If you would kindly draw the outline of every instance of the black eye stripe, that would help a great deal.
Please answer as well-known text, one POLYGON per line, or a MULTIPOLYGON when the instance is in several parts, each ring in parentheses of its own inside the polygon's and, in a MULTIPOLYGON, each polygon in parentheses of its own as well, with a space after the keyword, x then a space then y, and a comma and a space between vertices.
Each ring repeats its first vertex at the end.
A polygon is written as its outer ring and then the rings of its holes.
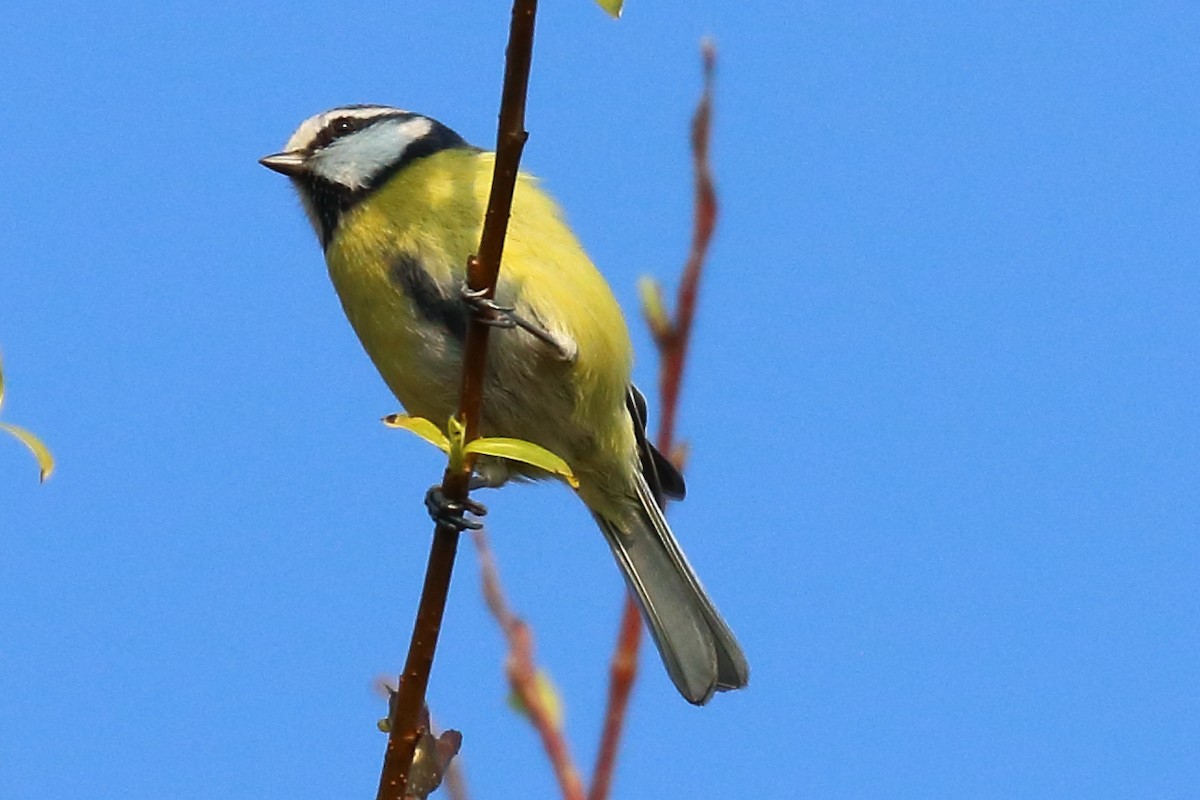
POLYGON ((379 122, 385 120, 409 118, 416 115, 403 112, 381 113, 377 115, 367 117, 351 115, 335 117, 328 122, 315 136, 308 151, 314 152, 329 145, 338 139, 353 134, 379 122))

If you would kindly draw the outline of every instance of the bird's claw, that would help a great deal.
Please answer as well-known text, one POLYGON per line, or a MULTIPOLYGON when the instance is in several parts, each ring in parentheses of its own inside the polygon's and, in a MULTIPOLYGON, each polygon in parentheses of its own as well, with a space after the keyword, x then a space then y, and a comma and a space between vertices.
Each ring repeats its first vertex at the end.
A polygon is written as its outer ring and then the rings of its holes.
POLYGON ((482 523, 465 518, 468 512, 476 516, 484 516, 488 511, 483 504, 468 498, 462 501, 451 500, 446 497, 440 485, 434 485, 428 490, 425 497, 425 505, 431 517, 437 524, 451 527, 460 532, 466 529, 477 530, 483 527, 482 523))
POLYGON ((514 317, 515 308, 501 305, 493 299, 486 297, 486 290, 474 290, 464 283, 460 289, 460 298, 476 313, 476 317, 481 323, 499 328, 514 328, 518 324, 514 317))
POLYGON ((573 347, 569 347, 540 325, 516 313, 515 307, 500 305, 496 300, 485 297, 485 290, 473 290, 464 283, 460 288, 460 298, 475 311, 476 317, 481 323, 499 328, 508 329, 519 328, 529 333, 540 341, 554 350, 556 358, 561 361, 570 362, 574 360, 576 354, 573 347))

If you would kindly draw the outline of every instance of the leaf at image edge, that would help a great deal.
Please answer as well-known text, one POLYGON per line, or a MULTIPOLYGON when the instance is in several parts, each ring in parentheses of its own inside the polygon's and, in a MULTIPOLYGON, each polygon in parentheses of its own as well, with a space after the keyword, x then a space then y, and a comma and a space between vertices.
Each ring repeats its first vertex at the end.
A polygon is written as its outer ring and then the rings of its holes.
POLYGON ((54 458, 47 447, 36 435, 24 428, 7 423, 0 422, 0 429, 5 430, 25 445, 34 455, 38 462, 40 470, 40 481, 45 482, 53 472, 55 465, 54 458))
POLYGON ((596 0, 597 4, 608 14, 615 19, 619 19, 623 9, 623 0, 596 0))

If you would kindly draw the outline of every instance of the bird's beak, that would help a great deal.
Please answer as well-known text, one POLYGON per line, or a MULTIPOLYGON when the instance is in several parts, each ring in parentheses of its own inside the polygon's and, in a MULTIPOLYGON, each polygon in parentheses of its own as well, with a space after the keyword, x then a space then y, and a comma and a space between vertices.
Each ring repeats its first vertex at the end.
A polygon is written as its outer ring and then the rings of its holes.
POLYGON ((282 152, 266 156, 259 160, 260 164, 274 171, 289 177, 298 178, 308 173, 307 161, 303 153, 293 151, 291 152, 282 152))

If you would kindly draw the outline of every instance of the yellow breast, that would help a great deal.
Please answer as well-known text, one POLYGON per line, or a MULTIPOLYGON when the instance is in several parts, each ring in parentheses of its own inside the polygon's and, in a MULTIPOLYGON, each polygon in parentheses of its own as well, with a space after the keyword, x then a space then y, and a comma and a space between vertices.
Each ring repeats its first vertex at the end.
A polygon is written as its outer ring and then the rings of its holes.
MULTIPOLYGON (((344 216, 326 254, 330 274, 348 318, 385 381, 408 411, 441 424, 456 409, 462 341, 406 291, 395 270, 399 259, 414 259, 429 278, 428 283, 453 303, 465 275, 466 259, 478 246, 493 168, 493 154, 464 149, 446 151, 412 162, 344 216)), ((505 330, 491 340, 500 343, 490 354, 490 379, 523 396, 509 402, 526 408, 495 406, 489 415, 499 429, 487 433, 539 440, 535 436, 550 409, 538 406, 538 394, 561 394, 571 401, 562 411, 576 427, 615 445, 630 436, 622 408, 631 370, 631 347, 624 319, 608 285, 589 260, 553 202, 529 176, 519 179, 500 274, 498 298, 578 345, 576 361, 544 376, 561 384, 550 388, 529 385, 543 379, 540 367, 519 363, 549 355, 515 348, 517 333, 505 330)), ((542 440, 547 447, 576 447, 574 443, 542 440)))

